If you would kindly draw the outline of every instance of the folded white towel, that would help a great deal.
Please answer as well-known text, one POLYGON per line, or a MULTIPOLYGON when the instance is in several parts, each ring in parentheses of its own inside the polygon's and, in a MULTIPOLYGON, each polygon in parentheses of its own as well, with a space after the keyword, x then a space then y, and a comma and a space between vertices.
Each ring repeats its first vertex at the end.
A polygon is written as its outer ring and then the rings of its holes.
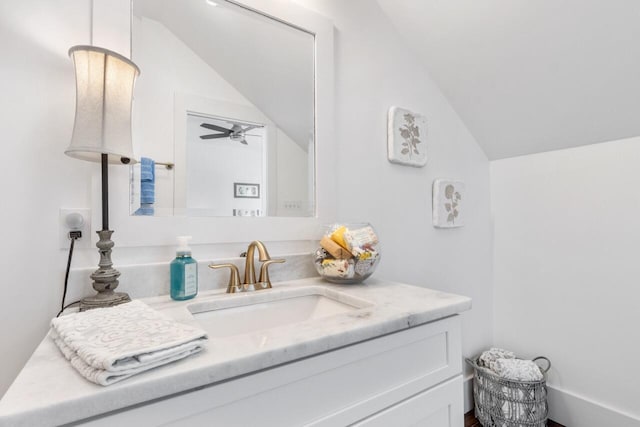
POLYGON ((543 375, 538 365, 534 362, 530 360, 512 359, 507 359, 501 358, 492 362, 491 369, 499 376, 506 379, 520 381, 539 381, 543 379, 543 375))
POLYGON ((139 301, 134 301, 117 306, 75 313, 52 320, 50 335, 63 354, 83 377, 98 384, 108 385, 136 374, 186 357, 202 350, 206 335, 204 331, 195 327, 179 323, 139 301))
POLYGON ((492 368, 492 365, 496 360, 501 359, 515 359, 516 355, 512 352, 504 349, 498 348, 491 348, 490 350, 484 351, 481 355, 478 360, 478 365, 493 369, 492 368))

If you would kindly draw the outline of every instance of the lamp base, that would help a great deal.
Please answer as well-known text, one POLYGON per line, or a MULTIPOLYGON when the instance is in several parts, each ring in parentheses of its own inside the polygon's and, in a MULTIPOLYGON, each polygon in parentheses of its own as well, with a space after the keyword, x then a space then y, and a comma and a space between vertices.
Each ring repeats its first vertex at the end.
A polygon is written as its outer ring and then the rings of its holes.
POLYGON ((132 301, 128 294, 120 292, 114 292, 119 283, 117 279, 120 275, 120 272, 114 269, 111 259, 111 250, 114 245, 113 241, 110 239, 113 232, 112 230, 102 230, 97 232, 100 238, 96 245, 99 249, 100 257, 99 268, 90 276, 93 280, 92 286, 98 293, 93 296, 83 298, 80 302, 80 311, 84 311, 95 308, 109 307, 132 301))
POLYGON ((96 308, 101 308, 113 306, 132 301, 127 293, 119 292, 112 292, 108 294, 104 291, 103 293, 99 293, 94 296, 88 297, 83 298, 80 302, 80 311, 84 311, 96 308))

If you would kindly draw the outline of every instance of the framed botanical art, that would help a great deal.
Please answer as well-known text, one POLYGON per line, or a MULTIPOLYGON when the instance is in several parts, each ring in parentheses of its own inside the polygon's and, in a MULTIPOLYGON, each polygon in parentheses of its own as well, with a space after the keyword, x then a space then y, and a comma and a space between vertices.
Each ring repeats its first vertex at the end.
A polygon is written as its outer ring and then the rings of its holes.
POLYGON ((432 205, 433 226, 439 228, 452 228, 464 226, 464 198, 465 186, 464 182, 447 179, 436 179, 433 184, 432 205))
POLYGON ((260 185, 256 183, 255 184, 249 183, 234 183, 234 198, 260 198, 260 185))
POLYGON ((401 164, 416 167, 422 167, 426 165, 427 161, 426 145, 427 127, 427 121, 425 116, 400 107, 390 107, 388 114, 388 133, 387 137, 388 145, 388 160, 393 163, 401 164))

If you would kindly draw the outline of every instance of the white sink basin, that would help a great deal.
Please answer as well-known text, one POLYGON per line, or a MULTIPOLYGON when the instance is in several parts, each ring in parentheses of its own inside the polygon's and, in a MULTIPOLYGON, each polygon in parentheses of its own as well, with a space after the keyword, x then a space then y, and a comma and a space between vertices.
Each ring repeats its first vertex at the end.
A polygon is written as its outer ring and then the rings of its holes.
POLYGON ((231 295, 227 295, 206 301, 191 304, 186 306, 196 320, 208 333, 210 337, 225 337, 244 334, 322 318, 333 315, 352 311, 371 306, 371 303, 340 292, 316 286, 284 290, 272 289, 231 295))

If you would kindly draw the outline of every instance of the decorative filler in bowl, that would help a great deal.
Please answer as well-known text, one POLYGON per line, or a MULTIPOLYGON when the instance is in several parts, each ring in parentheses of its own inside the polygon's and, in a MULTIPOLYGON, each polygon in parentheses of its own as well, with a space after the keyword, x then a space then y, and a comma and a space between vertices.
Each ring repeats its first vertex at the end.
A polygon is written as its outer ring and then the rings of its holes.
POLYGON ((357 224, 336 224, 328 227, 320 242, 320 247, 315 254, 315 263, 318 273, 327 281, 340 284, 353 284, 362 282, 373 273, 380 259, 380 250, 378 237, 373 227, 367 223, 357 224))

